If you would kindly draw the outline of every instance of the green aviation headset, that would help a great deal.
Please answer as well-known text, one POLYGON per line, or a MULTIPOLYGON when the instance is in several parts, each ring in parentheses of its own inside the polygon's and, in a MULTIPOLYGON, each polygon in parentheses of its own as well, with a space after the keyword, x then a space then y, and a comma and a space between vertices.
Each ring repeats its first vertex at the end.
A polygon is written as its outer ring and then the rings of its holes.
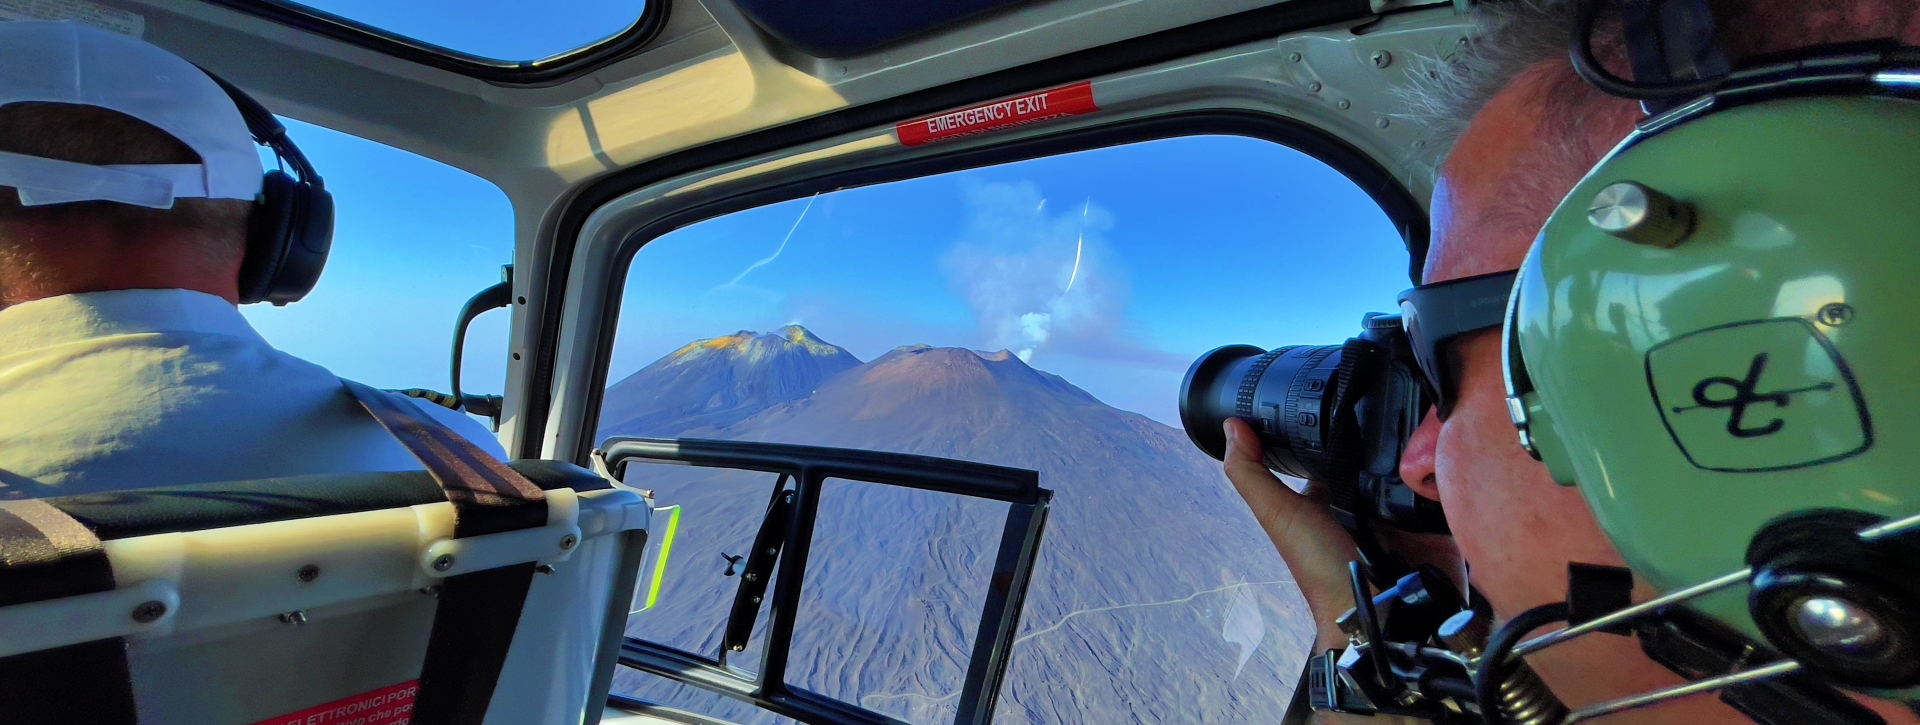
MULTIPOLYGON (((1689 80, 1645 79, 1643 55, 1633 48, 1636 82, 1614 77, 1595 60, 1588 40, 1602 1, 1582 4, 1573 55, 1576 71, 1607 93, 1674 106, 1657 111, 1586 175, 1548 220, 1516 279, 1504 332, 1509 409, 1522 443, 1562 484, 1576 485, 1633 572, 1662 595, 1652 602, 1623 609, 1624 588, 1604 613, 1581 612, 1578 576, 1564 607, 1520 615, 1494 642, 1480 672, 1495 683, 1517 657, 1595 630, 1639 633, 1648 652, 1761 722, 1873 722, 1879 718, 1831 690, 1834 685, 1913 705, 1920 702, 1920 283, 1920 51, 1888 41, 1832 46, 1689 80), (1724 668, 1688 668, 1655 641, 1654 632, 1732 647, 1724 668), (1553 619, 1573 619, 1571 627, 1521 643, 1519 637, 1553 619), (1797 681, 1801 703, 1759 687, 1797 681)), ((1681 696, 1662 691, 1607 712, 1681 696)))

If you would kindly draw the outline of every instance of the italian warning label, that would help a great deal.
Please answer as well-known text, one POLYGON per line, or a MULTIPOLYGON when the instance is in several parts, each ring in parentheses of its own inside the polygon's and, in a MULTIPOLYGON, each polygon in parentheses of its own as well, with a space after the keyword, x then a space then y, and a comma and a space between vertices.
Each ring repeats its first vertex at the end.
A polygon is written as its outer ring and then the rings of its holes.
POLYGON ((417 679, 345 698, 296 712, 260 721, 253 725, 406 725, 410 720, 418 689, 417 679))
POLYGON ((1084 82, 957 110, 897 124, 896 129, 901 143, 906 146, 915 146, 1098 111, 1090 82, 1084 82))

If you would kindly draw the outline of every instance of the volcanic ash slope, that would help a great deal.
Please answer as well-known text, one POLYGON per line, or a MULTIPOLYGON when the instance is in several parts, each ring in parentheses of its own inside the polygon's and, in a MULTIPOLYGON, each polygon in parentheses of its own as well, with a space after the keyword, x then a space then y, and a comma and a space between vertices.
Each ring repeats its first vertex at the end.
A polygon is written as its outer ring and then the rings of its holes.
MULTIPOLYGON (((999 708, 1000 723, 1180 722, 1272 719, 1285 710, 1311 638, 1311 622, 1282 563, 1218 469, 1176 429, 1105 404, 1059 377, 1032 368, 1010 354, 911 345, 827 377, 810 394, 790 397, 723 426, 696 425, 687 436, 897 451, 1033 469, 1056 495, 999 708)), ((787 678, 795 685, 919 724, 952 720, 1005 516, 1006 505, 858 482, 830 481, 822 498, 787 678)), ((643 465, 632 469, 627 482, 656 490, 661 503, 686 507, 661 608, 635 617, 628 633, 712 657, 739 577, 725 577, 720 552, 743 554, 761 521, 773 483, 771 475, 643 465)), ((629 385, 646 370, 608 390, 608 410, 619 404, 629 419, 670 420, 644 404, 616 399, 765 401, 737 394, 758 372, 732 361, 707 378, 679 375, 673 391, 629 385)), ((619 691, 752 723, 777 721, 766 714, 625 672, 619 691)), ((818 340, 801 329, 765 338, 818 340)), ((733 662, 757 663, 757 644, 733 662)), ((716 406, 738 416, 741 403, 716 406)))

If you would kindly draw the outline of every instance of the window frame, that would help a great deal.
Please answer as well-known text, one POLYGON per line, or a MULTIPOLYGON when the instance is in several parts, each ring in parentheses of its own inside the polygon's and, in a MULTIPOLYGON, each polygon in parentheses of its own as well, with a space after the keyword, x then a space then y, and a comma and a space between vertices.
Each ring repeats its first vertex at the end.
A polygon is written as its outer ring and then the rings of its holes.
MULTIPOLYGON (((854 129, 882 127, 898 121, 1018 93, 1143 68, 1249 42, 1262 41, 1375 14, 1370 0, 1293 0, 1096 47, 762 130, 736 138, 695 147, 611 173, 573 190, 552 216, 541 221, 546 266, 538 287, 540 318, 529 321, 527 365, 519 393, 517 423, 510 450, 540 452, 551 428, 567 290, 574 255, 590 215, 625 195, 679 176, 750 157, 827 139, 854 129)), ((1417 243, 1409 242, 1415 276, 1426 255, 1426 211, 1383 166, 1320 129, 1293 120, 1310 135, 1346 148, 1381 180, 1381 195, 1397 194, 1407 203, 1382 204, 1398 225, 1402 211, 1418 219, 1417 243)), ((1289 121, 1279 115, 1254 113, 1261 118, 1289 121)), ((599 402, 594 400, 591 412, 597 417, 599 402)), ((1335 168, 1358 178, 1336 163, 1335 168)))
POLYGON ((600 302, 602 318, 588 378, 599 383, 588 387, 582 423, 586 427, 571 450, 561 450, 561 459, 585 465, 597 444, 593 438, 603 402, 625 285, 635 256, 645 245, 675 230, 729 214, 847 188, 876 185, 1131 144, 1185 137, 1226 135, 1268 141, 1303 153, 1340 172, 1376 202, 1401 235, 1409 255, 1409 278, 1417 285, 1427 250, 1430 220, 1424 208, 1387 169, 1350 144, 1306 122, 1264 112, 1241 110, 1198 110, 1141 118, 1014 141, 994 146, 960 149, 812 176, 782 183, 742 188, 715 198, 695 199, 662 208, 626 232, 606 271, 608 292, 600 302))
POLYGON ((595 43, 541 59, 514 61, 492 59, 428 43, 364 23, 283 0, 205 0, 210 3, 303 31, 404 60, 497 84, 519 86, 549 85, 568 81, 640 52, 659 35, 674 0, 648 0, 640 16, 623 31, 595 43))
MULTIPOLYGON (((784 505, 788 518, 775 527, 777 539, 755 539, 747 571, 758 565, 760 547, 771 540, 777 557, 772 593, 761 603, 766 582, 749 592, 750 578, 741 580, 728 626, 740 622, 744 595, 755 595, 744 611, 768 610, 769 622, 758 668, 748 676, 728 666, 726 649, 715 659, 678 647, 623 634, 618 665, 730 698, 803 722, 856 723, 866 725, 906 725, 899 719, 835 697, 809 691, 787 680, 787 669, 822 489, 828 479, 920 490, 1009 504, 1002 530, 954 721, 955 725, 984 725, 993 721, 1054 492, 1041 488, 1037 471, 909 454, 760 442, 616 437, 603 454, 606 468, 623 478, 632 463, 672 464, 780 474, 773 491, 775 500, 785 491, 786 504, 770 504, 759 535, 764 538, 784 505)), ((636 697, 609 695, 616 699, 652 706, 636 697)))
MULTIPOLYGON (((678 229, 732 213, 852 187, 875 185, 1124 145, 1184 137, 1229 135, 1266 141, 1306 154, 1345 176, 1372 199, 1398 231, 1408 252, 1410 283, 1418 285, 1428 249, 1431 220, 1425 208, 1383 164, 1333 133, 1301 120, 1265 111, 1238 109, 1203 109, 1136 118, 978 147, 968 147, 775 181, 762 177, 664 205, 628 227, 605 270, 607 291, 598 302, 602 316, 591 357, 584 413, 579 423, 585 427, 571 449, 561 449, 557 457, 586 465, 599 444, 594 438, 604 396, 627 278, 636 254, 647 244, 678 229)), ((542 366, 530 371, 540 391, 552 396, 559 326, 550 319, 542 333, 552 332, 556 346, 535 359, 542 366)), ((548 398, 540 409, 540 430, 521 432, 536 448, 551 420, 548 398)), ((1305 672, 1286 713, 1290 718, 1305 710, 1305 672)), ((554 254, 571 262, 571 244, 554 254)), ((564 279, 566 267, 552 267, 557 282, 564 279)))

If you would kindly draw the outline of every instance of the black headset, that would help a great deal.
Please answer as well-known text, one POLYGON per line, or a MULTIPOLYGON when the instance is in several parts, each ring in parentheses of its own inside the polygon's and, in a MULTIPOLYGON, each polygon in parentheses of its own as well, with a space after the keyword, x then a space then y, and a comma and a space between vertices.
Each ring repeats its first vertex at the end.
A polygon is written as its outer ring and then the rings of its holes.
POLYGON ((278 307, 299 300, 316 285, 330 251, 334 221, 334 204, 319 175, 286 133, 286 129, 266 108, 237 87, 203 68, 203 72, 227 93, 239 111, 256 143, 273 150, 282 167, 265 173, 261 191, 251 213, 244 257, 239 275, 239 303, 269 302, 278 307), (286 173, 289 166, 297 176, 286 173))

